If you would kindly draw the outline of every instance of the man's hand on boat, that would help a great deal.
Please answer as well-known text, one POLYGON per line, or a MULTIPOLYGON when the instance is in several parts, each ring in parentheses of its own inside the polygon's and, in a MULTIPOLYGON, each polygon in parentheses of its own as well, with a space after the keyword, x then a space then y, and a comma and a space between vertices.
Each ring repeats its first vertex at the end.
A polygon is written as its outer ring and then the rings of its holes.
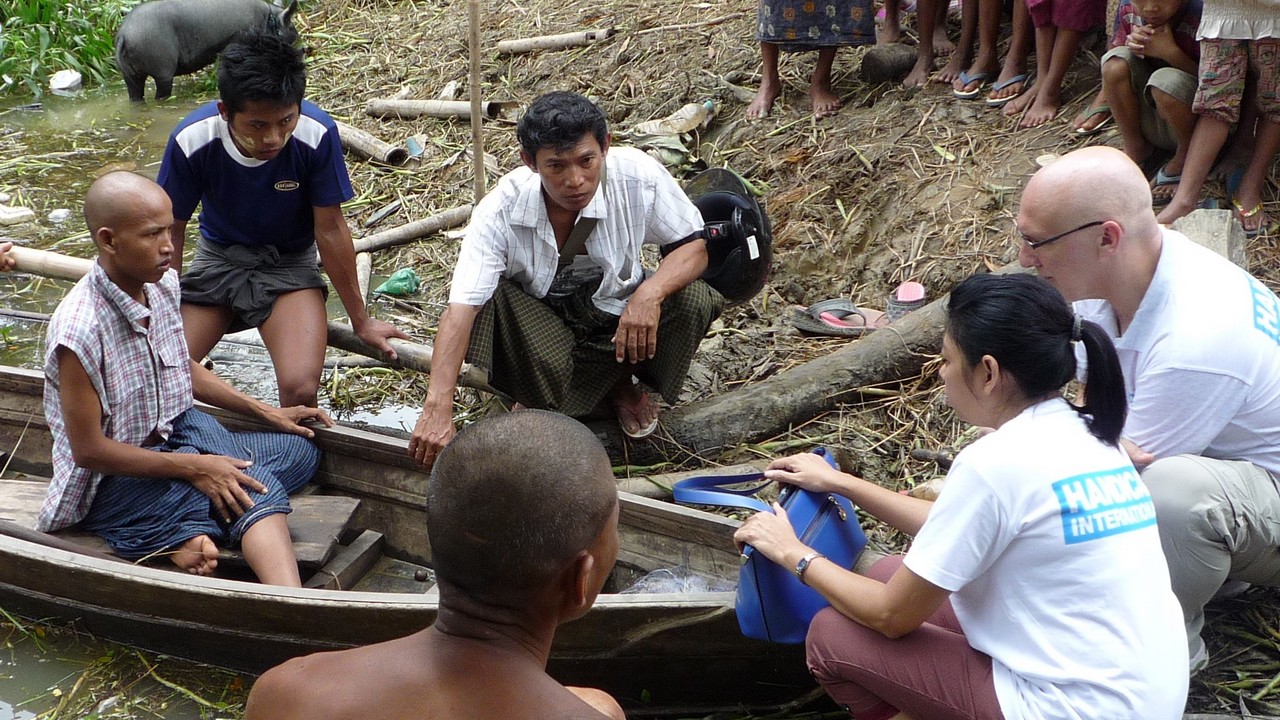
POLYGON ((301 405, 281 408, 266 405, 261 411, 262 419, 279 431, 300 435, 307 438, 314 438, 314 430, 303 423, 318 423, 330 428, 334 425, 333 421, 323 409, 301 405))
POLYGON ((408 447, 408 454, 427 469, 433 465, 436 456, 454 436, 456 432, 451 412, 452 405, 442 411, 433 407, 425 408, 416 423, 408 447))

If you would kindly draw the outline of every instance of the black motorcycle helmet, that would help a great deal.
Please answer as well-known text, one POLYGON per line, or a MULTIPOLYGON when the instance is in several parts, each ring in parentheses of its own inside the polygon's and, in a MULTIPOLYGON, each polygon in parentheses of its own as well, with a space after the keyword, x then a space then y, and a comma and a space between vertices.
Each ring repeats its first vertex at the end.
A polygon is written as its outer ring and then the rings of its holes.
POLYGON ((767 216, 741 178, 729 169, 713 168, 696 175, 684 190, 702 214, 705 225, 704 233, 709 256, 708 265, 701 278, 723 295, 730 305, 741 304, 753 298, 763 287, 771 270, 772 256, 772 234, 767 216))

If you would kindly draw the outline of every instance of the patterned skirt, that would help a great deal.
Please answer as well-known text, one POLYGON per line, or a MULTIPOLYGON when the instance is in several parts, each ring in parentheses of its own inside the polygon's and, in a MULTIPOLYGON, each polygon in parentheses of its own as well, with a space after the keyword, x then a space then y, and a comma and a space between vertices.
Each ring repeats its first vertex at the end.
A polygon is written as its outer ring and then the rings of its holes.
POLYGON ((819 49, 824 47, 865 45, 875 42, 874 12, 870 0, 759 0, 756 40, 779 45, 782 50, 787 52, 819 49))

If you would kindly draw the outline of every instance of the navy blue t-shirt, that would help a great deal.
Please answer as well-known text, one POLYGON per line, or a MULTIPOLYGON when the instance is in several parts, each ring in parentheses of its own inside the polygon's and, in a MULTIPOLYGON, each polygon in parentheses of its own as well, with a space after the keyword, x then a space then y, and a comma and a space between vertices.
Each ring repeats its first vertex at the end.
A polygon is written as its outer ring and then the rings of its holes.
POLYGON ((301 250, 314 243, 314 207, 338 205, 354 196, 343 158, 336 123, 322 110, 304 99, 296 129, 277 156, 265 161, 243 155, 235 146, 215 101, 202 106, 181 121, 168 141, 158 179, 172 201, 175 219, 188 222, 198 203, 203 203, 199 219, 201 235, 208 241, 222 245, 275 245, 283 252, 301 250))

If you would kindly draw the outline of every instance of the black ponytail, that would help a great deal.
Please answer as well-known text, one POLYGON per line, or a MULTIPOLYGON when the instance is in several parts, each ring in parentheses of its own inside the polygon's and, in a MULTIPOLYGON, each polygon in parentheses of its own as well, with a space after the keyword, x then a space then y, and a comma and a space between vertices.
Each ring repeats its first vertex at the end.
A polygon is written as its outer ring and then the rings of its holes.
POLYGON ((1028 274, 993 275, 985 274, 970 276, 952 290, 948 304, 947 331, 971 366, 989 354, 1012 376, 1025 396, 1035 398, 1059 391, 1076 375, 1076 358, 1072 341, 1081 340, 1086 351, 1088 388, 1085 406, 1076 408, 1085 417, 1090 433, 1110 445, 1118 444, 1127 411, 1126 393, 1117 356, 1112 342, 1100 325, 1080 321, 1062 295, 1045 280, 1028 274))

